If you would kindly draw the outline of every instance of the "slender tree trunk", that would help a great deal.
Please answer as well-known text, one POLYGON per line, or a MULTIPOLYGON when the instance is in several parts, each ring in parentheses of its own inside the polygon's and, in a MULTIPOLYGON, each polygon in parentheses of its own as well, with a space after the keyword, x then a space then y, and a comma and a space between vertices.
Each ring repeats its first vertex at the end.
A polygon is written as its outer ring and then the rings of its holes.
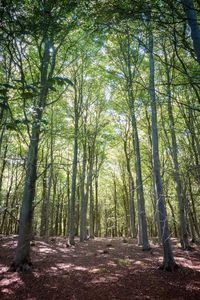
POLYGON ((94 160, 95 142, 95 137, 94 139, 91 146, 89 146, 89 181, 90 201, 89 221, 89 237, 93 239, 94 237, 94 203, 93 186, 93 174, 94 160))
POLYGON ((143 250, 149 250, 150 248, 148 239, 147 226, 146 218, 145 205, 142 176, 141 167, 140 149, 139 144, 139 142, 136 119, 134 110, 132 108, 132 113, 131 117, 133 130, 133 143, 135 159, 136 180, 137 201, 138 213, 138 238, 139 236, 138 244, 142 244, 143 250))
POLYGON ((148 238, 147 225, 145 207, 145 201, 144 196, 142 176, 141 165, 140 148, 137 125, 134 103, 135 101, 133 94, 133 75, 131 69, 131 58, 130 39, 129 32, 127 35, 128 41, 127 58, 128 78, 127 85, 128 93, 129 105, 131 116, 131 120, 133 135, 133 145, 135 161, 136 181, 137 200, 138 214, 138 244, 141 244, 144 251, 150 249, 148 238))
POLYGON ((76 195, 77 193, 76 202, 76 207, 75 212, 76 210, 75 225, 75 234, 77 237, 79 233, 80 223, 80 213, 79 215, 80 207, 80 184, 78 181, 77 188, 76 195))
POLYGON ((95 236, 99 236, 99 208, 98 195, 98 191, 99 181, 98 183, 99 178, 98 163, 98 154, 96 154, 95 167, 95 236))
MULTIPOLYGON (((45 228, 46 220, 46 208, 47 192, 47 156, 46 159, 45 170, 44 172, 42 182, 42 200, 41 217, 40 232, 40 236, 43 237, 45 236, 45 230, 46 232, 45 228)), ((48 157, 48 154, 47 155, 48 157)))
POLYGON ((135 224, 135 213, 134 196, 134 189, 135 189, 134 185, 134 181, 133 176, 131 171, 130 156, 128 155, 127 144, 127 140, 125 140, 124 143, 124 150, 126 161, 126 165, 128 174, 129 184, 129 205, 130 223, 130 235, 132 238, 135 237, 136 233, 135 224))
POLYGON ((60 205, 59 201, 61 196, 60 192, 58 195, 58 200, 56 201, 58 201, 55 206, 55 227, 54 232, 56 236, 58 235, 58 231, 59 219, 59 215, 60 205))
POLYGON ((80 241, 82 242, 87 238, 86 227, 87 209, 86 205, 87 205, 85 194, 85 183, 86 171, 87 153, 87 144, 85 139, 83 146, 83 156, 82 169, 82 173, 80 183, 80 187, 81 205, 80 224, 80 241))
POLYGON ((186 199, 186 206, 188 214, 190 227, 191 235, 191 241, 192 243, 196 243, 197 241, 197 234, 195 228, 194 221, 191 209, 189 203, 188 199, 186 199))
POLYGON ((67 227, 66 231, 67 235, 69 234, 70 222, 70 172, 71 171, 67 170, 67 227))
POLYGON ((197 234, 199 239, 200 237, 199 224, 197 215, 196 210, 195 204, 195 200, 193 196, 192 186, 191 183, 190 176, 188 176, 188 182, 189 190, 189 194, 191 202, 191 206, 192 206, 191 210, 193 219, 194 226, 197 234))
POLYGON ((182 0, 183 8, 184 8, 188 23, 191 29, 191 38, 192 36, 194 50, 196 54, 198 63, 200 64, 200 29, 198 25, 198 22, 195 8, 194 7, 193 0, 182 0))
POLYGON ((63 217, 63 213, 64 199, 64 195, 62 194, 60 198, 60 203, 59 218, 59 230, 58 232, 60 236, 62 235, 62 231, 63 217))
POLYGON ((124 176, 123 172, 121 176, 122 176, 123 188, 123 192, 122 197, 124 210, 125 218, 125 227, 124 232, 125 230, 125 236, 131 236, 130 220, 129 211, 129 207, 128 203, 129 197, 126 184, 126 181, 124 177, 124 176))
POLYGON ((53 176, 52 181, 53 191, 51 207, 50 218, 50 234, 52 237, 55 233, 54 231, 55 217, 55 203, 57 192, 57 185, 58 181, 56 176, 57 175, 53 176))
POLYGON ((174 230, 174 236, 177 237, 178 235, 177 234, 176 221, 175 214, 173 206, 167 196, 167 203, 171 211, 172 219, 174 230))
POLYGON ((150 73, 149 92, 151 105, 152 123, 152 146, 153 172, 155 180, 155 186, 157 201, 157 206, 159 214, 160 226, 162 242, 164 253, 162 269, 169 271, 174 271, 177 266, 174 260, 171 245, 168 227, 167 217, 165 205, 165 201, 160 170, 159 150, 158 141, 157 113, 156 98, 155 94, 154 71, 153 43, 153 34, 151 30, 150 24, 148 24, 149 30, 149 55, 150 73))
POLYGON ((89 236, 92 240, 94 237, 94 202, 93 187, 93 181, 91 177, 90 184, 90 207, 89 222, 89 236))
MULTIPOLYGON (((155 231, 156 232, 158 237, 159 243, 161 243, 161 236, 160 227, 159 214, 157 208, 157 203, 155 187, 155 180, 153 175, 152 185, 151 186, 152 192, 153 198, 152 196, 152 201, 154 209, 155 231)), ((151 129, 150 118, 146 107, 146 117, 148 125, 148 136, 151 149, 150 157, 151 165, 151 173, 153 169, 152 151, 152 139, 151 134, 152 130, 151 129)))
POLYGON ((165 55, 167 83, 168 106, 168 112, 170 128, 171 142, 171 151, 173 163, 174 173, 174 178, 176 185, 176 192, 178 200, 179 210, 179 224, 180 236, 181 246, 183 250, 187 250, 190 248, 188 238, 186 222, 185 213, 184 201, 183 194, 182 185, 180 175, 178 159, 178 150, 176 137, 175 130, 175 125, 173 112, 172 107, 171 97, 170 76, 170 71, 168 66, 167 55, 165 51, 164 50, 165 55))
POLYGON ((78 105, 77 100, 78 102, 77 95, 76 93, 75 98, 74 109, 75 115, 74 134, 74 144, 73 157, 72 176, 72 183, 71 192, 70 205, 69 224, 69 229, 68 244, 70 245, 74 245, 75 243, 74 239, 75 235, 75 217, 76 197, 76 187, 77 175, 78 155, 78 127, 79 129, 78 120, 79 119, 78 112, 78 105))
POLYGON ((114 193, 113 197, 114 195, 113 199, 114 197, 114 235, 116 238, 117 234, 118 223, 117 220, 117 188, 116 183, 116 179, 114 176, 113 181, 114 193))
MULTIPOLYGON (((44 234, 45 240, 47 243, 49 239, 49 224, 50 206, 50 202, 51 192, 53 177, 53 112, 52 110, 51 119, 51 123, 50 148, 50 165, 46 165, 48 178, 46 178, 47 188, 45 203, 45 230, 44 234)), ((48 157, 47 159, 47 164, 48 162, 48 157)))
POLYGON ((7 227, 6 225, 7 221, 6 217, 7 213, 9 210, 9 202, 11 191, 13 186, 14 176, 14 167, 12 163, 11 167, 11 171, 10 169, 11 173, 10 180, 8 189, 6 194, 4 206, 4 211, 2 220, 0 229, 0 233, 4 233, 5 235, 6 231, 6 227, 7 227))
POLYGON ((3 176, 6 165, 6 158, 8 146, 7 143, 4 151, 3 159, 0 172, 0 207, 2 203, 2 190, 3 176))

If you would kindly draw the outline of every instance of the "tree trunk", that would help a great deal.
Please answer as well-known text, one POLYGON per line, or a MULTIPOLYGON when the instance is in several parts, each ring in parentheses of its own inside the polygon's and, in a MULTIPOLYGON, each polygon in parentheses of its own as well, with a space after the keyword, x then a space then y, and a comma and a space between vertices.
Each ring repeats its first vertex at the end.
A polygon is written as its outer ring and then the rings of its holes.
POLYGON ((169 271, 174 271, 177 267, 176 263, 175 263, 172 251, 168 227, 167 217, 165 205, 165 201, 160 170, 159 150, 158 141, 157 115, 157 111, 154 80, 154 68, 153 45, 153 35, 151 30, 150 23, 148 24, 149 30, 149 57, 150 71, 149 92, 151 105, 152 123, 152 149, 153 171, 155 182, 155 186, 157 201, 157 206, 159 214, 160 226, 162 242, 164 252, 162 269, 169 271))
POLYGON ((77 174, 78 154, 78 114, 77 99, 77 95, 75 95, 75 105, 74 103, 75 114, 74 141, 73 159, 72 174, 72 183, 71 192, 70 205, 69 222, 68 244, 70 245, 74 245, 75 243, 74 239, 75 235, 75 215, 76 195, 76 184, 77 174))
POLYGON ((40 128, 42 119, 43 111, 45 107, 48 93, 48 86, 47 82, 48 78, 48 70, 50 59, 50 47, 48 37, 44 36, 44 53, 41 62, 41 81, 41 88, 39 98, 36 104, 35 109, 35 116, 32 128, 31 136, 29 145, 25 180, 22 203, 20 218, 18 243, 17 245, 16 254, 14 260, 10 268, 11 271, 29 271, 32 265, 30 257, 30 243, 32 227, 33 211, 33 203, 35 195, 35 190, 37 175, 37 169, 38 149, 40 133, 40 128))
POLYGON ((43 237, 45 236, 45 232, 46 216, 46 207, 47 191, 47 156, 46 159, 46 163, 44 167, 45 167, 45 169, 42 180, 42 200, 41 215, 40 232, 40 236, 43 237))
POLYGON ((176 237, 177 239, 178 234, 177 236, 176 221, 175 214, 173 206, 167 196, 167 202, 171 211, 173 225, 174 231, 174 237, 176 237))
POLYGON ((168 66, 167 55, 164 48, 165 60, 166 64, 165 65, 166 70, 167 82, 168 110, 169 122, 170 126, 171 144, 169 146, 171 149, 174 173, 174 178, 176 186, 176 192, 178 200, 179 210, 179 222, 180 236, 181 246, 183 250, 187 250, 190 248, 188 240, 187 227, 186 225, 185 212, 183 193, 181 180, 180 175, 178 159, 178 150, 176 137, 175 130, 175 125, 171 99, 170 75, 170 71, 168 66))
POLYGON ((57 186, 58 180, 56 176, 56 173, 54 177, 53 175, 52 181, 53 191, 51 207, 50 218, 50 234, 52 237, 55 233, 54 231, 55 217, 55 203, 57 192, 57 186))
POLYGON ((7 153, 8 145, 6 144, 3 157, 2 160, 3 160, 2 163, 0 173, 0 207, 2 203, 2 190, 3 176, 6 164, 6 157, 7 153))
POLYGON ((94 139, 91 146, 89 146, 89 183, 90 199, 90 203, 89 220, 89 237, 93 239, 94 237, 94 203, 93 186, 93 172, 94 160, 95 142, 95 137, 94 139))
POLYGON ((134 181, 133 176, 131 170, 130 155, 128 154, 127 145, 127 140, 125 140, 124 143, 124 150, 126 161, 126 165, 128 174, 129 184, 129 205, 130 223, 130 235, 132 238, 135 237, 136 233, 135 224, 135 213, 134 196, 134 189, 135 189, 134 185, 134 181))
POLYGON ((136 182, 137 199, 138 215, 138 238, 139 236, 138 244, 141 244, 144 251, 150 249, 148 238, 147 225, 146 219, 145 204, 142 175, 141 166, 140 147, 138 134, 137 123, 135 114, 134 99, 135 101, 133 94, 133 77, 131 69, 130 48, 129 34, 127 34, 128 42, 128 58, 127 56, 128 78, 127 86, 128 92, 129 105, 131 116, 131 122, 133 134, 133 140, 132 138, 134 153, 135 160, 136 182))
POLYGON ((0 229, 0 233, 2 233, 6 234, 6 227, 7 227, 6 225, 7 221, 6 217, 7 213, 9 210, 9 202, 11 191, 13 186, 14 176, 14 167, 12 163, 11 167, 11 171, 10 169, 11 173, 10 180, 8 190, 6 194, 4 206, 4 211, 3 215, 0 229))
POLYGON ((83 242, 87 237, 86 228, 87 206, 86 208, 87 203, 85 195, 85 184, 86 170, 87 154, 86 147, 87 149, 86 141, 85 139, 83 146, 83 154, 82 169, 82 173, 80 183, 80 187, 81 205, 80 224, 80 241, 83 242))
MULTIPOLYGON (((157 208, 157 203, 155 187, 155 180, 153 175, 151 187, 152 193, 151 191, 152 197, 152 202, 154 209, 154 217, 155 229, 155 233, 157 233, 158 239, 160 244, 161 242, 161 236, 160 227, 159 214, 157 208)), ((151 149, 150 157, 150 161, 151 173, 153 169, 152 151, 152 141, 151 132, 152 132, 151 128, 151 124, 150 117, 147 110, 147 106, 146 109, 146 116, 148 127, 148 136, 151 149)))
POLYGON ((117 188, 116 183, 116 179, 114 176, 113 180, 114 194, 113 196, 114 200, 114 235, 116 238, 117 234, 117 226, 118 228, 117 219, 117 188))
POLYGON ((142 176, 141 167, 140 151, 138 134, 136 121, 135 114, 134 110, 132 108, 131 121, 132 119, 133 137, 133 143, 135 159, 136 180, 137 201, 138 213, 138 231, 139 239, 138 243, 142 245, 143 250, 149 250, 150 248, 148 239, 147 226, 146 218, 145 205, 142 176))
POLYGON ((191 37, 193 41, 193 44, 194 50, 196 54, 198 63, 200 64, 200 29, 198 25, 197 17, 195 8, 194 7, 193 0, 182 0, 183 8, 184 8, 188 23, 191 29, 191 37))
MULTIPOLYGON (((37 164, 37 159, 39 138, 40 124, 35 122, 32 128, 32 132, 31 137, 28 154, 27 167, 25 183, 23 195, 22 205, 20 217, 19 234, 18 241, 15 258, 10 268, 11 271, 29 271, 32 265, 30 255, 30 242, 32 229, 33 209, 33 204, 35 193, 36 174, 37 164)), ((41 113, 38 120, 42 120, 41 119, 42 114, 41 113)))
POLYGON ((99 179, 98 161, 98 154, 96 154, 95 161, 95 236, 99 236, 100 219, 99 214, 99 206, 98 195, 99 179))

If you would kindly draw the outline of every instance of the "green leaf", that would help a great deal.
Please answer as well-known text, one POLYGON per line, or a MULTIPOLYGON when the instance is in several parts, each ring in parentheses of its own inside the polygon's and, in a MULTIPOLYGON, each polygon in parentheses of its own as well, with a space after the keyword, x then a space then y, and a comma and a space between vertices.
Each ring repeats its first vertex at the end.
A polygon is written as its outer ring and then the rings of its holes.
POLYGON ((7 91, 8 90, 4 88, 0 88, 0 94, 5 95, 6 95, 7 91))
POLYGON ((26 99, 33 98, 36 96, 36 93, 30 92, 24 92, 21 94, 22 98, 26 99))
POLYGON ((52 86, 51 86, 50 85, 49 89, 55 92, 58 90, 54 87, 52 86))
POLYGON ((0 103, 0 107, 4 109, 8 109, 8 106, 6 102, 2 102, 4 103, 0 103))
POLYGON ((6 123, 6 129, 12 130, 16 130, 16 124, 12 123, 6 123))
POLYGON ((60 84, 58 85, 62 85, 66 83, 72 86, 73 86, 73 82, 69 79, 67 77, 63 77, 58 76, 54 77, 51 79, 54 83, 60 84))
POLYGON ((17 124, 21 124, 25 125, 30 123, 31 121, 27 119, 16 119, 15 122, 16 126, 17 124))
POLYGON ((5 83, 6 84, 1 84, 1 87, 7 89, 13 89, 17 88, 13 85, 5 83))

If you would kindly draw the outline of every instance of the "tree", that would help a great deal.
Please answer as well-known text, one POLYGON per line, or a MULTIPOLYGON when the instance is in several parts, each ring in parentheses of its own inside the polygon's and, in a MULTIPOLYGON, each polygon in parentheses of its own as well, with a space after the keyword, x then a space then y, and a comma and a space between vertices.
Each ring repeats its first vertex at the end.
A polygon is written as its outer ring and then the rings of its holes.
POLYGON ((196 11, 193 2, 193 0, 182 0, 183 7, 187 18, 188 24, 190 26, 191 32, 191 37, 193 41, 193 43, 194 51, 195 51, 198 63, 200 64, 200 29, 198 25, 196 11))
MULTIPOLYGON (((39 72, 36 76, 39 80, 37 95, 31 92, 24 91, 23 97, 30 97, 33 99, 34 111, 30 135, 30 141, 29 145, 26 169, 26 174, 20 218, 19 233, 18 243, 15 257, 10 269, 13 271, 20 270, 27 271, 31 269, 30 248, 30 242, 32 229, 33 209, 33 203, 35 195, 35 186, 37 178, 37 170, 38 148, 40 136, 42 118, 45 107, 47 103, 50 87, 49 83, 52 81, 55 67, 56 57, 60 44, 56 49, 54 46, 54 35, 56 32, 55 28, 54 18, 60 16, 62 7, 60 5, 58 14, 53 14, 55 6, 50 0, 49 2, 39 4, 35 3, 35 12, 38 18, 37 29, 41 33, 36 45, 39 55, 39 72), (53 49, 53 53, 51 53, 51 49, 53 49)), ((29 10, 26 22, 31 19, 32 23, 28 25, 35 28, 34 21, 34 17, 29 10)), ((23 70, 23 66, 21 63, 21 70, 22 84, 25 88, 26 81, 23 70)), ((18 19, 20 25, 20 13, 18 19)), ((20 30, 25 30, 21 27, 19 27, 20 30)), ((27 22, 24 24, 27 28, 27 22)), ((62 36, 61 43, 63 38, 62 36)))
POLYGON ((148 24, 149 44, 148 43, 149 61, 150 70, 149 85, 149 93, 151 105, 151 111, 152 133, 152 148, 153 172, 155 183, 155 188, 157 200, 157 207, 159 215, 161 236, 164 253, 162 269, 169 271, 174 271, 177 267, 176 263, 175 263, 172 251, 169 233, 168 227, 166 210, 165 205, 164 193, 163 189, 161 176, 160 171, 160 163, 159 156, 158 139, 157 116, 157 111, 155 90, 154 79, 154 67, 153 44, 153 35, 150 21, 148 24))

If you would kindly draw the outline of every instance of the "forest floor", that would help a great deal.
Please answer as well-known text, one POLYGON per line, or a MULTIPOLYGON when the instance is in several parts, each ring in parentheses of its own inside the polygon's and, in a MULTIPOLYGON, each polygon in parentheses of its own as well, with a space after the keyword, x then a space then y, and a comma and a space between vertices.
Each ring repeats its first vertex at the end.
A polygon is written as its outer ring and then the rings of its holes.
POLYGON ((177 240, 173 240, 173 248, 176 261, 181 267, 178 272, 172 273, 159 270, 159 265, 162 261, 162 248, 156 244, 151 244, 152 250, 148 252, 144 252, 137 245, 135 240, 128 239, 127 242, 119 238, 107 239, 109 238, 97 238, 83 243, 77 242, 74 247, 67 248, 65 238, 52 238, 48 244, 38 238, 32 245, 32 260, 34 267, 32 272, 27 274, 6 272, 14 256, 17 236, 0 236, 0 299, 39 300, 69 300, 92 300, 121 299, 125 300, 132 299, 166 299, 170 300, 175 299, 200 299, 200 247, 195 246, 192 251, 183 251, 178 248, 177 240))

